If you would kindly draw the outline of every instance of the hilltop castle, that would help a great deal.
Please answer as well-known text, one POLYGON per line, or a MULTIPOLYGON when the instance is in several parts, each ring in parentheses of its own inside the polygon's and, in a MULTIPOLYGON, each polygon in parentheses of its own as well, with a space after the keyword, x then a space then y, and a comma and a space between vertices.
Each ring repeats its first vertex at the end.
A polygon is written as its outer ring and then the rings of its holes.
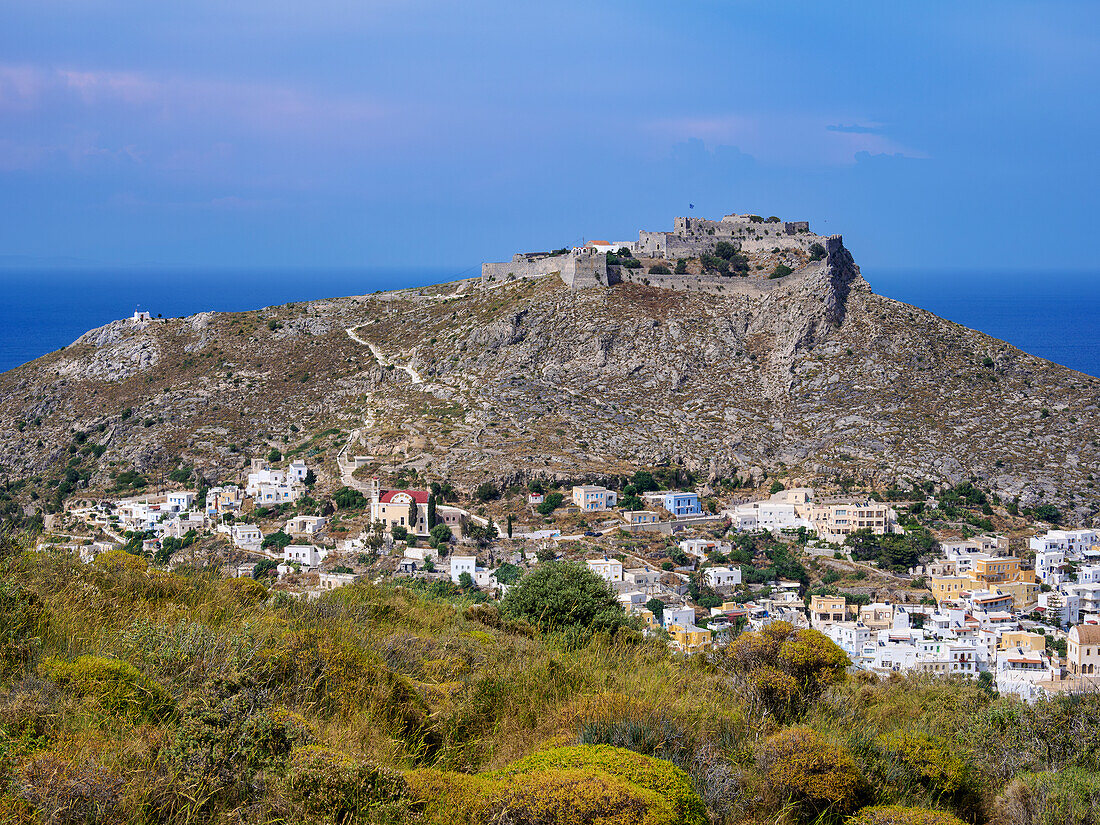
MULTIPOLYGON (((625 248, 632 256, 658 264, 713 255, 719 242, 730 244, 741 254, 754 258, 773 260, 799 268, 809 260, 815 243, 824 250, 842 245, 840 236, 823 237, 810 232, 808 221, 782 221, 778 218, 746 214, 730 214, 718 221, 689 217, 675 217, 673 231, 639 231, 638 240, 621 242, 591 241, 582 246, 545 253, 516 253, 509 262, 487 262, 482 264, 482 283, 489 283, 556 274, 572 289, 596 286, 609 286, 624 280, 640 280, 646 275, 639 266, 631 269, 608 263, 608 256, 625 248)), ((678 282, 686 279, 660 276, 660 286, 671 288, 691 288, 678 282)))

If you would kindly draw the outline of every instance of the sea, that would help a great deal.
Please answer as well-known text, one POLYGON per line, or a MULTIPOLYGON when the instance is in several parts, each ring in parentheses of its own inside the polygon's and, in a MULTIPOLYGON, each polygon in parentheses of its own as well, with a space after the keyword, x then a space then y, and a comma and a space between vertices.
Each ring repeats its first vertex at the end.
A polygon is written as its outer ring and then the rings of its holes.
MULTIPOLYGON (((435 269, 244 270, 136 268, 118 269, 0 269, 0 372, 70 344, 86 331, 141 310, 166 317, 179 317, 205 311, 238 311, 328 297, 366 294, 379 290, 425 285, 473 275, 478 267, 435 269)), ((1094 376, 1100 376, 1100 272, 1074 272, 883 269, 863 268, 863 274, 877 293, 926 309, 940 316, 1007 341, 1028 352, 1094 376)))

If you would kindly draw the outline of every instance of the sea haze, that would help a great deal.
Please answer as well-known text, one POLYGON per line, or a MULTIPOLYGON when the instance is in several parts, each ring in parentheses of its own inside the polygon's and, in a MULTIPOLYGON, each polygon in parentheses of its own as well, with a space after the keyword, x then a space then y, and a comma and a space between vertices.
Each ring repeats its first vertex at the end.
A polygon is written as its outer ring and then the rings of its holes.
MULTIPOLYGON (((259 270, 0 270, 5 299, 0 305, 0 372, 67 345, 88 330, 130 315, 138 308, 171 318, 209 310, 236 311, 327 297, 365 294, 378 290, 437 283, 476 274, 476 266, 460 271, 448 269, 263 271, 259 270)), ((1057 273, 876 269, 865 267, 862 272, 876 292, 925 309, 938 315, 1012 343, 1023 350, 1092 375, 1100 375, 1100 280, 1095 273, 1057 273)))

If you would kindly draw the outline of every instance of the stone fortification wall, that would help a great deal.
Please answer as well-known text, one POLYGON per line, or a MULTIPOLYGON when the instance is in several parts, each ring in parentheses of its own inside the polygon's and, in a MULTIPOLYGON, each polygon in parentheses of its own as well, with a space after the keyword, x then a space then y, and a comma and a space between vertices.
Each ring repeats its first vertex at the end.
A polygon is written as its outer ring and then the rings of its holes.
POLYGON ((529 258, 521 254, 513 255, 513 260, 508 262, 487 262, 482 264, 481 282, 495 282, 544 276, 552 274, 561 274, 570 263, 572 256, 569 254, 536 258, 529 258))
POLYGON ((482 263, 482 284, 553 275, 558 275, 572 290, 595 286, 609 286, 618 282, 618 278, 608 272, 606 254, 582 250, 563 255, 532 258, 522 255, 516 255, 511 262, 482 263))
POLYGON ((733 244, 745 252, 765 251, 776 247, 808 250, 809 246, 821 238, 809 232, 808 221, 780 222, 755 220, 750 215, 727 215, 720 221, 689 217, 675 217, 673 232, 639 232, 639 240, 636 250, 637 254, 671 259, 694 257, 712 253, 717 243, 723 241, 733 244))
POLYGON ((620 281, 615 275, 610 274, 606 262, 606 253, 589 254, 573 255, 570 264, 561 272, 563 281, 572 289, 579 289, 595 286, 609 286, 620 281))

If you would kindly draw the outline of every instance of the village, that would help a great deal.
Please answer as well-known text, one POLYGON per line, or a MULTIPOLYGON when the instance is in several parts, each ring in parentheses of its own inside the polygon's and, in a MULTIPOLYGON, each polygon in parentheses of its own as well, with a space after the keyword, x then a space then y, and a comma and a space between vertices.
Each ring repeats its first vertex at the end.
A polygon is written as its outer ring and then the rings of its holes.
MULTIPOLYGON (((488 481, 459 506, 459 494, 447 483, 385 488, 378 478, 349 474, 364 460, 346 459, 345 486, 321 495, 315 470, 300 459, 281 461, 254 457, 239 484, 148 492, 110 500, 74 500, 52 521, 40 546, 62 547, 90 564, 102 553, 126 550, 168 569, 216 567, 223 576, 258 578, 291 597, 310 599, 359 581, 399 580, 436 593, 465 594, 477 600, 499 598, 526 573, 549 561, 581 562, 604 581, 640 628, 687 655, 722 647, 744 629, 758 630, 775 620, 818 630, 844 650, 855 669, 884 673, 912 672, 970 677, 1026 700, 1091 687, 1100 667, 1100 534, 1091 529, 1034 529, 1010 536, 963 527, 962 536, 932 538, 913 512, 960 512, 930 496, 921 502, 885 500, 878 494, 840 494, 773 483, 767 491, 662 484, 652 471, 638 471, 615 489, 594 482, 571 485, 535 480, 521 489, 502 490, 488 481)), ((962 485, 939 495, 959 502, 958 488, 992 512, 976 488, 962 485)))

